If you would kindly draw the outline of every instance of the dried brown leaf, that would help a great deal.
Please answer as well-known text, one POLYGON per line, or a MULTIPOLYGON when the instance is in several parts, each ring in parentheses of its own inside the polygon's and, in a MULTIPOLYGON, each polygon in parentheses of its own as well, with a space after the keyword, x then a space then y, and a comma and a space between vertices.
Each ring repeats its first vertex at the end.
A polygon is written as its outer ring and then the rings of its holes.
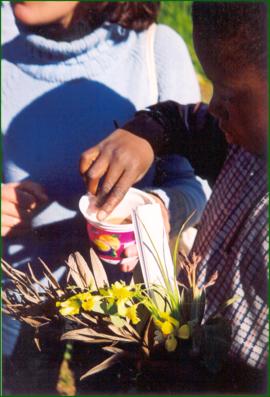
POLYGON ((35 320, 29 317, 26 317, 20 316, 20 319, 26 323, 32 326, 33 327, 39 327, 44 323, 41 321, 35 320))
POLYGON ((65 335, 72 336, 80 336, 78 335, 84 336, 88 336, 92 338, 97 338, 102 339, 102 338, 106 339, 110 339, 110 341, 116 341, 129 342, 133 342, 137 340, 135 339, 128 338, 122 337, 120 335, 120 337, 113 334, 109 334, 98 331, 98 332, 90 328, 83 328, 79 329, 73 330, 67 332, 65 335))
POLYGON ((10 273, 11 271, 12 275, 23 280, 24 280, 24 276, 25 276, 23 272, 19 271, 19 270, 14 268, 10 265, 3 259, 1 259, 2 266, 2 270, 5 272, 9 271, 10 273))
POLYGON ((87 325, 87 323, 82 320, 82 319, 77 316, 69 316, 68 318, 74 322, 75 322, 84 326, 85 328, 87 325))
POLYGON ((149 356, 152 346, 151 341, 153 341, 153 335, 150 335, 151 331, 152 333, 152 329, 153 321, 151 317, 150 317, 145 327, 144 333, 143 336, 143 340, 142 349, 147 356, 149 356))
POLYGON ((79 335, 73 334, 75 335, 69 335, 63 334, 60 339, 61 340, 74 340, 88 343, 89 344, 95 344, 108 343, 112 343, 112 340, 110 339, 98 338, 91 337, 77 334, 79 335))
POLYGON ((34 340, 34 342, 38 350, 41 352, 41 348, 40 341, 38 337, 35 337, 34 340))
POLYGON ((109 285, 108 279, 105 271, 101 261, 99 259, 94 250, 91 247, 90 252, 90 256, 93 273, 96 285, 98 289, 104 287, 104 285, 109 285))
POLYGON ((133 326, 132 326, 127 322, 125 322, 125 327, 127 328, 130 333, 135 339, 140 341, 141 340, 141 336, 139 334, 135 329, 133 326))
POLYGON ((124 353, 117 353, 105 360, 101 363, 94 367, 88 371, 82 376, 81 376, 80 380, 82 380, 89 376, 97 373, 107 369, 119 362, 120 360, 124 355, 124 353))
POLYGON ((55 289, 61 289, 60 285, 59 284, 55 278, 53 274, 50 270, 49 268, 44 261, 40 258, 38 258, 41 263, 45 269, 44 274, 45 275, 47 279, 49 279, 52 285, 55 289))
POLYGON ((41 287, 44 291, 46 291, 46 287, 37 279, 34 273, 30 264, 31 263, 28 263, 28 267, 31 277, 34 282, 35 283, 41 287))
POLYGON ((120 328, 113 325, 114 324, 109 324, 108 327, 108 329, 112 331, 115 334, 119 336, 124 337, 128 339, 133 339, 131 340, 135 339, 130 335, 131 334, 123 329, 125 328, 120 328))
POLYGON ((83 317, 87 320, 91 322, 91 323, 98 324, 98 320, 94 317, 90 315, 85 313, 81 313, 82 317, 83 317))
POLYGON ((36 304, 37 304, 41 301, 34 296, 33 298, 33 295, 30 295, 31 291, 25 289, 23 286, 16 283, 16 287, 26 301, 36 304))
POLYGON ((94 277, 86 262, 82 256, 79 252, 74 252, 76 253, 71 254, 68 259, 67 264, 70 268, 70 272, 69 274, 73 279, 78 287, 82 289, 88 288, 91 284, 94 285, 94 277))
POLYGON ((125 350, 112 345, 110 346, 104 346, 102 349, 102 350, 107 351, 113 353, 124 353, 125 351, 125 350))

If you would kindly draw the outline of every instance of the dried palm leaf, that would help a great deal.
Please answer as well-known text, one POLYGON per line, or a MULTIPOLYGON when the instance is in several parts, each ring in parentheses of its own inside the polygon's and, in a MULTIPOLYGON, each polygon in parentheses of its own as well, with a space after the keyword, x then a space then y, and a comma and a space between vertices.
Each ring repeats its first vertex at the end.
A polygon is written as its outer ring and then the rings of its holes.
POLYGON ((110 341, 125 342, 137 342, 137 339, 133 338, 134 339, 122 337, 111 333, 105 333, 98 331, 93 330, 95 329, 87 328, 83 328, 79 329, 73 330, 66 332, 63 336, 62 334, 63 341, 65 338, 65 340, 70 338, 74 339, 74 335, 79 337, 83 336, 85 337, 89 337, 92 339, 96 338, 101 339, 105 339, 110 341))
POLYGON ((101 363, 91 369, 81 376, 80 380, 82 380, 89 376, 105 370, 109 368, 119 362, 126 354, 127 353, 123 352, 121 353, 116 353, 112 356, 105 360, 101 363))
POLYGON ((102 350, 107 351, 113 353, 123 353, 126 351, 122 349, 113 345, 110 346, 106 346, 102 348, 102 350))
POLYGON ((82 315, 82 317, 89 321, 89 322, 94 324, 98 324, 98 319, 93 316, 90 315, 85 313, 80 314, 82 315))
POLYGON ((126 332, 124 328, 120 328, 115 326, 111 324, 109 324, 108 327, 109 331, 110 330, 116 335, 122 336, 128 339, 134 340, 134 339, 127 331, 126 332))
POLYGON ((59 284, 55 278, 53 274, 50 270, 49 268, 41 258, 39 258, 39 259, 45 270, 44 269, 44 274, 46 278, 50 281, 51 285, 57 290, 60 290, 61 288, 59 284))
POLYGON ((76 252, 69 255, 68 259, 67 264, 70 269, 70 270, 69 274, 67 278, 67 282, 69 282, 70 277, 74 280, 77 286, 82 290, 88 288, 90 285, 93 286, 95 285, 95 281, 93 275, 86 262, 82 256, 79 252, 76 252))
POLYGON ((150 333, 153 333, 153 321, 150 317, 145 327, 145 329, 143 335, 143 340, 142 349, 146 356, 148 357, 153 346, 153 335, 150 335, 150 333))
POLYGON ((91 247, 90 252, 90 256, 93 273, 96 285, 98 289, 104 287, 104 285, 109 285, 108 279, 105 271, 101 261, 100 260, 93 249, 91 247))

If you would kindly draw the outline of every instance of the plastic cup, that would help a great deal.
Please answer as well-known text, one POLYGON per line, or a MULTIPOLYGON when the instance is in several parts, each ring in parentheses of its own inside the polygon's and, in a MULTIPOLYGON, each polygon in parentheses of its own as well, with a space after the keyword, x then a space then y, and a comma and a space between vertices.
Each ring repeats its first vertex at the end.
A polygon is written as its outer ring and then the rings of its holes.
POLYGON ((144 204, 155 203, 154 199, 148 194, 140 190, 134 188, 130 188, 120 203, 104 221, 99 221, 96 216, 96 212, 91 212, 90 207, 91 195, 86 195, 82 196, 79 202, 79 208, 87 222, 87 230, 90 241, 97 254, 102 261, 114 265, 118 265, 123 258, 123 252, 128 246, 136 244, 135 243, 134 229, 131 218, 131 212, 139 206, 144 204))

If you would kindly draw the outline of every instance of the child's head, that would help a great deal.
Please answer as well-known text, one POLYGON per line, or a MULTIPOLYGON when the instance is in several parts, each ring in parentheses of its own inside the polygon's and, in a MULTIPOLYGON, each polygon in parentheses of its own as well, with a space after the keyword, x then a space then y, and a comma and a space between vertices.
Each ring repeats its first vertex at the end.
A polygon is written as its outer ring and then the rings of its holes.
POLYGON ((268 117, 267 78, 267 4, 260 2, 213 2, 193 2, 193 34, 195 48, 206 74, 212 82, 214 90, 212 99, 210 103, 210 111, 218 118, 221 129, 225 132, 228 142, 241 145, 249 151, 261 155, 266 154, 267 142, 268 117))
POLYGON ((159 9, 159 2, 90 2, 68 1, 28 1, 24 2, 17 2, 13 4, 13 8, 15 16, 21 23, 31 26, 35 26, 55 24, 60 24, 65 28, 69 28, 74 23, 81 19, 87 21, 92 29, 96 28, 106 21, 118 24, 125 28, 132 29, 138 31, 144 30, 152 23, 156 21, 157 16, 159 9))

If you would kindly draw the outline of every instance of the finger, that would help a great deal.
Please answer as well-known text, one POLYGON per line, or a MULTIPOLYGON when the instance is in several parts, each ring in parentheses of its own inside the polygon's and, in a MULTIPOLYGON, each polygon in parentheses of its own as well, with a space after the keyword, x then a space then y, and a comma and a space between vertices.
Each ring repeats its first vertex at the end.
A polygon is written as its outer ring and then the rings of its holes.
POLYGON ((138 256, 138 253, 136 245, 135 244, 130 246, 126 248, 125 247, 124 253, 125 257, 133 257, 138 256))
POLYGON ((80 160, 79 168, 81 175, 84 175, 88 170, 91 166, 95 160, 96 160, 100 153, 100 148, 97 146, 94 147, 89 149, 82 153, 80 160))
POLYGON ((18 189, 28 193, 34 196, 35 196, 36 199, 41 202, 45 202, 48 201, 48 197, 45 192, 43 188, 40 184, 28 180, 21 182, 20 185, 19 184, 18 189))
POLYGON ((21 190, 20 191, 19 184, 11 184, 13 185, 6 186, 2 189, 1 196, 2 202, 7 201, 11 202, 18 206, 20 208, 28 209, 29 208, 35 208, 37 205, 37 201, 35 196, 25 191, 21 190))
POLYGON ((95 178, 89 179, 91 178, 86 178, 87 181, 86 186, 87 184, 87 189, 91 194, 96 195, 99 183, 100 178, 95 178))
POLYGON ((102 157, 98 158, 93 164, 87 172, 86 171, 87 187, 87 188, 89 192, 95 195, 96 194, 100 179, 106 172, 109 166, 109 162, 110 158, 105 154, 102 153, 102 157))
POLYGON ((2 215, 1 223, 1 227, 5 227, 10 228, 16 227, 19 225, 23 225, 26 227, 28 227, 30 224, 31 223, 26 220, 22 220, 24 219, 14 217, 9 215, 4 215, 6 214, 2 215))
POLYGON ((105 178, 100 187, 97 198, 97 203, 98 207, 103 207, 103 206, 106 202, 108 198, 108 196, 111 191, 116 184, 116 183, 124 172, 124 170, 123 166, 119 163, 114 163, 113 166, 110 166, 106 173, 105 178))
POLYGON ((114 187, 124 173, 125 169, 124 166, 118 163, 114 163, 113 165, 110 165, 107 171, 103 182, 100 188, 101 194, 103 195, 107 195, 114 187))
POLYGON ((107 155, 105 151, 92 163, 92 166, 88 169, 87 174, 88 178, 91 179, 97 178, 100 179, 106 172, 109 166, 111 159, 111 155, 108 153, 107 155))
POLYGON ((121 271, 126 272, 130 272, 133 271, 136 266, 138 262, 138 257, 134 257, 136 258, 126 258, 121 261, 119 265, 120 272, 121 271))
POLYGON ((6 202, 2 202, 2 208, 1 212, 2 218, 5 214, 6 215, 19 219, 25 219, 29 218, 31 212, 30 208, 29 210, 23 209, 25 208, 20 208, 16 205, 14 203, 5 201, 6 202))
POLYGON ((133 178, 129 172, 125 172, 123 175, 112 190, 108 197, 108 198, 105 203, 97 213, 97 218, 100 220, 104 220, 122 200, 130 187, 133 183, 133 178))

